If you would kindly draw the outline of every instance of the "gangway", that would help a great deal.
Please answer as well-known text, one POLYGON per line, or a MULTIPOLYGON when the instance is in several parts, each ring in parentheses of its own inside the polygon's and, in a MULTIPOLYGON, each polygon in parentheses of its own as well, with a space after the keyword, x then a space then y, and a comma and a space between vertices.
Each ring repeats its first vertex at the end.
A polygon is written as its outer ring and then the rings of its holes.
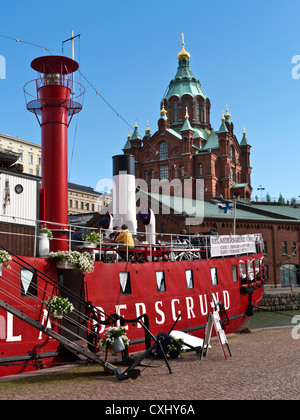
POLYGON ((105 370, 116 375, 117 376, 121 374, 121 370, 108 362, 103 360, 96 354, 81 346, 76 343, 71 341, 65 337, 54 331, 50 328, 41 324, 41 323, 25 314, 21 311, 15 308, 4 301, 0 299, 0 307, 13 315, 17 317, 38 330, 56 340, 65 347, 73 353, 80 354, 93 361, 103 366, 105 370))

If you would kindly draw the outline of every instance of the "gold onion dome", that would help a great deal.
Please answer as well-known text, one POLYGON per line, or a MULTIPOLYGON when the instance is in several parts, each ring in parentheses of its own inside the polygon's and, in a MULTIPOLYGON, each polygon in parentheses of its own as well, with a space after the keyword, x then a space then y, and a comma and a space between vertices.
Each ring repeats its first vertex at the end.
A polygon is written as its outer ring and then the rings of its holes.
POLYGON ((230 115, 228 110, 228 106, 225 108, 227 108, 226 111, 225 118, 228 119, 232 116, 230 115))
POLYGON ((190 60, 188 59, 190 59, 190 55, 185 49, 184 34, 182 34, 182 48, 181 52, 178 53, 178 60, 182 59, 183 58, 190 60))
POLYGON ((164 106, 164 102, 162 102, 162 107, 160 113, 162 115, 166 115, 167 113, 167 112, 164 106))

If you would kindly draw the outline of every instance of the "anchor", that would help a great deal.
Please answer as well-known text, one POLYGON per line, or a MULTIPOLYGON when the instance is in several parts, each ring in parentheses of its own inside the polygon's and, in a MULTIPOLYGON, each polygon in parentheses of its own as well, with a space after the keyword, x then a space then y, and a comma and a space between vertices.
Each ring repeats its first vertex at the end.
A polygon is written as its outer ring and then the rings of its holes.
MULTIPOLYGON (((163 334, 159 334, 156 336, 154 336, 141 320, 136 321, 144 328, 145 332, 151 336, 151 338, 155 343, 147 349, 142 355, 133 360, 129 367, 122 373, 116 372, 116 378, 121 381, 122 380, 132 379, 135 380, 140 374, 140 369, 136 369, 146 357, 151 355, 157 357, 162 354, 164 360, 168 368, 170 374, 172 374, 172 370, 169 363, 164 350, 162 343, 164 336, 163 334)), ((168 334, 170 334, 179 320, 182 314, 179 314, 168 334)), ((149 365, 145 366, 149 368, 149 365)))

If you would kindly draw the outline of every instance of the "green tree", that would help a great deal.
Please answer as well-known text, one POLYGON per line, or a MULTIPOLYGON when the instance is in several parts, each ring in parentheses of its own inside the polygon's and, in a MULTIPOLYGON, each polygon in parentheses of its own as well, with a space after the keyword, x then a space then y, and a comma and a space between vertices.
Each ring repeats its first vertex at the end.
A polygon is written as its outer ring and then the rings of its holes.
POLYGON ((285 205, 285 199, 283 197, 281 193, 280 193, 278 201, 279 206, 280 205, 285 205))
POLYGON ((266 201, 267 203, 271 203, 271 198, 269 193, 267 193, 266 196, 266 201))

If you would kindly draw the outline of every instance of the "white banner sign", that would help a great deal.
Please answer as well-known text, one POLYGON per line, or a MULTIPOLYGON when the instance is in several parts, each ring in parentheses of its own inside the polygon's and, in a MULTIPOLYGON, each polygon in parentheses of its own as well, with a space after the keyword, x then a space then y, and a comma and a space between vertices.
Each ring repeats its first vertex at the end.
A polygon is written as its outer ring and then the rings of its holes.
POLYGON ((231 255, 238 255, 246 253, 256 253, 255 239, 255 235, 225 235, 223 236, 210 236, 211 242, 211 257, 215 257, 231 255))

